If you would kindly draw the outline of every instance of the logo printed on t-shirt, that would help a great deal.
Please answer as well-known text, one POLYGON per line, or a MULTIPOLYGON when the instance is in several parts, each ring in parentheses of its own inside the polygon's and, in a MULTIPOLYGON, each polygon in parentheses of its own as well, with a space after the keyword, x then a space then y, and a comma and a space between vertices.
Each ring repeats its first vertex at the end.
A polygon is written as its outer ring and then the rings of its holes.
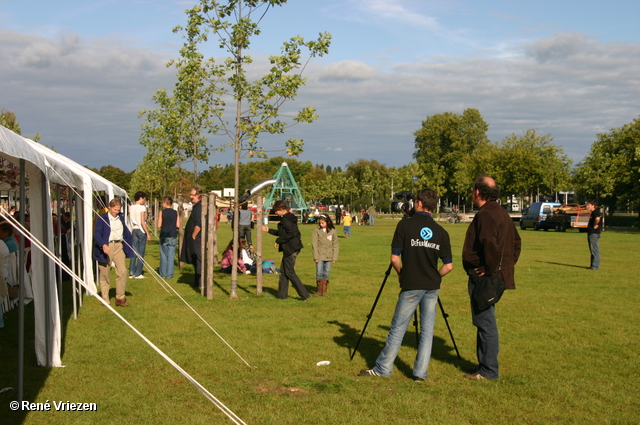
POLYGON ((433 233, 431 229, 427 227, 425 227, 421 229, 420 234, 423 240, 429 240, 433 237, 433 233))

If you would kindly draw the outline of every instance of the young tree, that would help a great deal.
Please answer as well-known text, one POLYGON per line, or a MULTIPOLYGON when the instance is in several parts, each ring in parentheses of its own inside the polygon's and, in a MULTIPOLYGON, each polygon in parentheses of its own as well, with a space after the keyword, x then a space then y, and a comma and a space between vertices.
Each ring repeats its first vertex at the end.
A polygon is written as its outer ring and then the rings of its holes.
POLYGON ((178 164, 180 177, 183 162, 189 159, 193 159, 193 185, 197 185, 197 162, 208 160, 209 152, 207 134, 216 133, 218 129, 213 119, 214 115, 218 113, 215 106, 220 104, 218 97, 219 93, 214 85, 206 84, 207 69, 211 64, 203 61, 203 56, 197 52, 197 38, 195 34, 189 33, 181 51, 181 59, 170 61, 168 66, 176 66, 178 80, 171 95, 164 89, 159 89, 153 97, 154 102, 159 105, 158 109, 148 111, 143 109, 138 116, 147 120, 142 126, 140 143, 148 149, 148 153, 158 165, 170 170, 178 164))
MULTIPOLYGON (((234 214, 238 216, 239 168, 241 155, 244 151, 250 156, 266 156, 265 150, 257 144, 260 133, 282 134, 290 125, 313 122, 317 117, 314 107, 303 107, 293 118, 280 115, 280 109, 285 102, 294 99, 306 80, 301 75, 310 59, 328 53, 330 38, 329 33, 321 33, 317 40, 307 41, 298 35, 283 43, 280 54, 269 57, 270 67, 265 75, 252 82, 247 76, 249 67, 254 61, 247 54, 252 38, 260 34, 259 25, 270 7, 283 6, 287 0, 229 0, 225 2, 214 0, 201 0, 200 4, 187 11, 188 22, 185 28, 177 27, 175 31, 184 31, 189 44, 187 61, 198 54, 198 46, 208 41, 211 35, 217 37, 218 46, 229 56, 219 63, 213 57, 207 61, 205 67, 199 66, 202 73, 201 81, 205 81, 211 90, 205 92, 214 98, 215 107, 213 117, 218 120, 214 131, 227 135, 235 156, 235 191, 234 214), (227 122, 223 115, 228 103, 235 117, 227 122), (308 60, 302 61, 302 48, 308 51, 308 60)), ((303 140, 289 139, 286 143, 286 151, 291 157, 302 152, 303 140)), ((237 272, 234 266, 232 272, 230 298, 237 299, 237 272)), ((234 220, 234 265, 237 258, 238 220, 234 220)))
POLYGON ((176 198, 179 195, 185 196, 191 187, 190 184, 193 180, 191 175, 177 166, 169 167, 164 157, 149 150, 140 164, 139 163, 134 171, 129 174, 130 178, 128 185, 128 191, 133 199, 134 193, 140 190, 147 192, 151 200, 153 196, 160 197, 166 195, 170 195, 176 198))

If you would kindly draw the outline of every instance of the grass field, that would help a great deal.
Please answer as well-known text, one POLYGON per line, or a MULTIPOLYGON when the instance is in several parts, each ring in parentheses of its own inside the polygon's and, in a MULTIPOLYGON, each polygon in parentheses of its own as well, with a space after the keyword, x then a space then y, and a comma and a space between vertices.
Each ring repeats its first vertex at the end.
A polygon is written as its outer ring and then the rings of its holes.
MULTIPOLYGON (((266 275, 264 294, 256 296, 255 276, 239 276, 239 301, 228 300, 229 276, 217 275, 214 300, 205 300, 188 286, 193 274, 190 265, 169 282, 251 366, 241 360, 175 296, 169 294, 151 278, 128 281, 130 308, 117 310, 247 424, 418 424, 639 424, 640 351, 638 266, 640 234, 608 231, 601 238, 602 265, 600 271, 587 271, 589 255, 586 234, 522 231, 523 252, 516 270, 517 290, 507 292, 496 308, 501 339, 501 378, 497 381, 470 382, 462 378, 464 368, 475 363, 475 328, 471 325, 466 280, 459 258, 466 224, 445 225, 454 246, 454 271, 444 279, 440 296, 462 358, 458 360, 441 314, 437 318, 432 359, 427 380, 419 384, 411 381, 416 335, 410 326, 391 378, 357 377, 358 370, 373 366, 386 338, 398 291, 397 280, 392 272, 353 362, 349 358, 388 268, 391 238, 396 221, 379 216, 373 227, 352 226, 352 239, 340 238, 341 254, 331 273, 328 297, 316 297, 301 303, 292 288, 288 300, 276 300, 277 276, 266 275), (330 360, 330 366, 315 366, 321 360, 330 360)), ((76 321, 72 318, 69 296, 65 297, 63 368, 48 370, 34 366, 32 308, 27 306, 25 399, 32 402, 61 401, 97 403, 97 412, 13 412, 8 409, 16 391, 0 393, 2 424, 84 424, 231 423, 200 392, 95 299, 87 297, 76 321)), ((5 315, 6 328, 0 331, 0 388, 16 386, 16 359, 17 309, 5 315)), ((312 226, 302 226, 304 248, 297 262, 297 271, 310 291, 315 291, 315 275, 310 246, 312 226)), ((159 257, 157 240, 151 242, 145 258, 157 268, 159 257)), ((281 259, 272 247, 273 237, 265 234, 265 258, 281 259)), ((221 225, 221 245, 230 239, 229 225, 221 225)))

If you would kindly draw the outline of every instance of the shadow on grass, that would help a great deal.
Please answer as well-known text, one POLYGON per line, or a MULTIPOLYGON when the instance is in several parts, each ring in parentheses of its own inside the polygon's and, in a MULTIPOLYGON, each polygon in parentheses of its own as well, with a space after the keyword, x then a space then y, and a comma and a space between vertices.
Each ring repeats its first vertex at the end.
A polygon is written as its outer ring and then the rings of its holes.
MULTIPOLYGON (((4 313, 5 327, 0 330, 0 371, 0 389, 12 388, 0 393, 0 405, 7 407, 10 402, 18 399, 18 333, 19 310, 17 306, 13 310, 4 313)), ((51 368, 38 366, 35 351, 35 344, 34 301, 24 306, 24 349, 23 358, 24 362, 23 375, 23 400, 27 402, 33 402, 41 391, 49 375, 51 368)), ((65 338, 67 326, 73 315, 71 281, 67 280, 62 282, 62 293, 61 330, 62 335, 61 346, 61 358, 64 365, 64 356, 65 338)), ((25 409, 15 411, 4 408, 3 423, 19 424, 24 422, 29 411, 25 409)))
MULTIPOLYGON (((263 280, 262 293, 270 295, 277 298, 278 288, 273 288, 265 285, 263 280)), ((289 297, 298 298, 297 292, 296 292, 294 287, 288 282, 288 291, 289 297)), ((317 291, 316 286, 306 285, 303 284, 305 288, 310 295, 314 295, 317 291)), ((248 287, 256 289, 253 293, 247 290, 248 293, 255 294, 257 290, 257 286, 255 283, 248 284, 248 287)), ((276 284, 277 285, 279 284, 279 280, 276 284)), ((238 287, 240 288, 240 284, 238 287)))
MULTIPOLYGON (((230 294, 230 274, 217 273, 217 276, 228 276, 229 278, 225 282, 226 285, 223 285, 221 279, 214 279, 214 285, 222 292, 229 297, 230 294)), ((245 287, 247 286, 250 288, 256 288, 256 284, 243 285, 242 286, 238 280, 237 285, 237 290, 245 293, 248 295, 254 295, 255 293, 245 287)))
POLYGON ((545 261, 541 261, 539 260, 536 262, 548 264, 561 266, 568 267, 578 268, 582 269, 586 269, 588 267, 579 265, 562 263, 557 262, 545 261))
MULTIPOLYGON (((432 352, 431 358, 440 360, 440 361, 457 365, 458 368, 462 370, 475 364, 471 361, 467 359, 458 359, 453 343, 449 343, 442 337, 434 335, 433 339, 432 352)), ((369 367, 373 367, 378 356, 385 345, 385 341, 367 337, 365 332, 358 347, 358 352, 365 360, 369 367)), ((349 349, 349 356, 351 356, 360 336, 361 332, 346 324, 336 321, 329 321, 328 323, 338 326, 342 335, 334 337, 335 344, 349 349)), ((402 347, 410 347, 417 348, 419 336, 414 328, 410 324, 411 331, 406 332, 402 343, 402 347)), ((412 379, 413 373, 413 363, 410 364, 396 358, 394 365, 398 371, 407 377, 412 379)), ((388 333, 390 327, 386 326, 380 326, 378 327, 388 333)))
POLYGON ((185 272, 183 268, 181 275, 177 280, 177 283, 186 284, 190 286, 194 292, 200 293, 200 289, 199 288, 194 286, 195 274, 194 272, 185 272))

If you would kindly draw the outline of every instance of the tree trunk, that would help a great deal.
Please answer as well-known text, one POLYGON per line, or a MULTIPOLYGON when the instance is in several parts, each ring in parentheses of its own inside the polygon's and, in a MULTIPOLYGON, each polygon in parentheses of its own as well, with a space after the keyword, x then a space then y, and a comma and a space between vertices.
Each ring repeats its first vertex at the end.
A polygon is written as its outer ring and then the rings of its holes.
POLYGON ((262 236, 263 236, 261 227, 263 223, 263 197, 261 193, 257 199, 258 211, 256 227, 257 231, 256 236, 256 245, 257 253, 256 268, 257 290, 257 295, 262 295, 262 236))
MULTIPOLYGON (((237 289, 237 265, 238 261, 239 207, 238 203, 239 181, 239 167, 241 146, 240 141, 240 129, 242 108, 242 94, 238 93, 237 103, 235 136, 234 147, 235 159, 234 163, 235 167, 234 174, 234 198, 233 209, 234 213, 233 228, 233 258, 231 279, 230 300, 238 300, 237 289)), ((237 53, 236 72, 240 82, 242 74, 242 49, 238 46, 237 53)), ((240 21, 241 16, 237 17, 240 21)))
POLYGON ((206 275, 207 277, 205 294, 208 300, 213 298, 213 277, 215 250, 215 207, 216 209, 215 200, 216 196, 212 193, 205 195, 208 199, 207 218, 207 222, 202 225, 207 227, 206 254, 206 275))

